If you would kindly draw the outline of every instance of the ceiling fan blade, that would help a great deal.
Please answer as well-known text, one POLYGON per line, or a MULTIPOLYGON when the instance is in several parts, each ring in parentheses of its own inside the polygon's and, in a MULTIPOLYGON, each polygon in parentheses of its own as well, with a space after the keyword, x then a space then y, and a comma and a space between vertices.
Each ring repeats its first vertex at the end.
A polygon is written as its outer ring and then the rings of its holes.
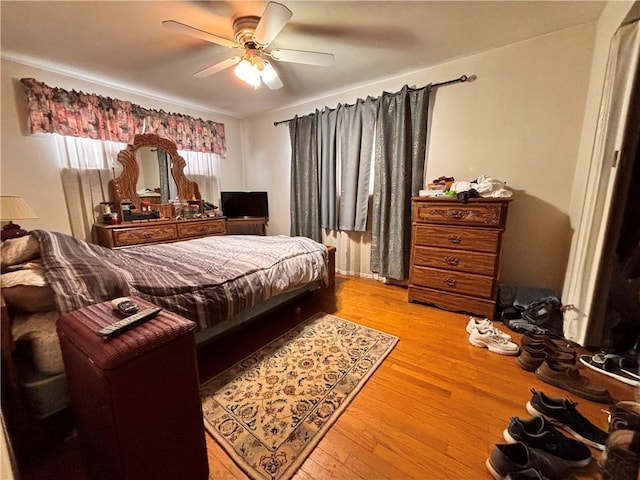
POLYGON ((302 51, 283 49, 275 49, 268 53, 274 59, 279 61, 297 63, 320 66, 329 66, 333 64, 335 60, 334 54, 331 54, 318 52, 302 51))
POLYGON ((219 72, 232 66, 240 62, 241 57, 237 56, 234 56, 216 64, 195 73, 194 74, 195 77, 204 78, 219 72))
POLYGON ((238 48, 239 46, 236 42, 207 32, 184 24, 173 20, 166 20, 161 23, 165 28, 178 33, 187 35, 230 48, 238 48))
POLYGON ((269 2, 266 7, 254 33, 254 40, 259 44, 263 46, 269 45, 281 31, 291 18, 293 14, 286 6, 275 2, 269 2))
POLYGON ((271 90, 276 90, 281 88, 284 86, 278 75, 276 71, 273 67, 269 62, 264 62, 265 68, 261 76, 262 80, 267 86, 271 90))

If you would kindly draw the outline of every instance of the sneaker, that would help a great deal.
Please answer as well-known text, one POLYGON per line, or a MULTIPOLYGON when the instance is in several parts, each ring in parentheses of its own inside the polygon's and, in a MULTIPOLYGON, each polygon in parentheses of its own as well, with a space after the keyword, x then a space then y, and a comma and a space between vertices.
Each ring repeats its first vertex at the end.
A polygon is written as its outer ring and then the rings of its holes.
POLYGON ((564 430, 572 435, 580 441, 592 447, 600 450, 604 450, 607 437, 607 433, 594 425, 581 414, 578 411, 576 407, 577 403, 565 398, 549 397, 542 392, 538 392, 531 388, 532 396, 531 400, 527 402, 526 409, 531 415, 543 417, 554 425, 564 430))
POLYGON ((522 442, 532 449, 540 450, 557 458, 560 463, 564 462, 566 468, 587 466, 591 460, 591 450, 583 443, 566 437, 557 431, 554 426, 543 417, 535 416, 524 420, 512 416, 508 426, 502 434, 508 443, 522 442))
POLYGON ((487 318, 480 319, 477 317, 470 316, 469 321, 466 327, 466 333, 471 334, 474 329, 485 331, 487 330, 495 332, 509 341, 512 337, 508 334, 500 330, 487 318))
POLYGON ((593 355, 580 355, 580 362, 589 368, 593 370, 613 378, 628 385, 637 386, 640 384, 640 377, 627 369, 621 368, 621 361, 622 357, 617 355, 611 354, 600 353, 593 355))
POLYGON ((640 467, 640 432, 629 430, 616 430, 610 434, 607 440, 605 451, 598 461, 600 467, 602 480, 637 480, 640 467))
POLYGON ((494 478, 502 480, 507 478, 518 472, 529 469, 533 469, 546 476, 552 479, 562 479, 567 470, 565 466, 561 464, 553 457, 541 451, 536 451, 531 449, 521 442, 511 444, 497 444, 486 461, 485 465, 494 478))
POLYGON ((488 330, 483 330, 473 329, 469 336, 469 341, 472 345, 489 349, 491 352, 503 355, 516 355, 519 353, 519 349, 518 345, 502 336, 499 332, 488 330))
POLYGON ((535 374, 540 380, 573 393, 579 396, 595 402, 610 404, 613 400, 607 389, 594 385, 588 378, 581 375, 577 367, 573 365, 569 365, 554 361, 552 357, 548 357, 542 365, 536 369, 535 374))

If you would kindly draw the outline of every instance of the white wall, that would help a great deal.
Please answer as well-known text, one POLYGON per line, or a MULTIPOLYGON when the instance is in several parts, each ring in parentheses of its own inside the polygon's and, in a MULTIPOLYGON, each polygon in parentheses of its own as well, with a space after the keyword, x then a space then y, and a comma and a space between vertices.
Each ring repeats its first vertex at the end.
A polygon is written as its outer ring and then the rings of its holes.
POLYGON ((509 284, 542 286, 560 291, 567 262, 571 233, 569 217, 572 184, 580 140, 596 27, 593 23, 554 33, 334 95, 258 118, 244 121, 247 150, 245 156, 248 189, 263 189, 269 191, 271 215, 269 233, 289 233, 289 181, 290 149, 287 124, 273 127, 273 122, 309 113, 324 106, 335 107, 339 102, 353 103, 357 97, 379 96, 382 91, 397 91, 405 84, 417 86, 449 80, 464 74, 478 76, 476 81, 439 88, 435 93, 426 176, 427 181, 445 174, 460 180, 473 180, 483 173, 504 180, 515 193, 509 214, 501 280, 509 284))
POLYGON ((2 141, 0 153, 0 190, 3 195, 22 195, 39 218, 17 222, 26 229, 44 229, 70 233, 70 226, 65 204, 52 135, 47 134, 31 135, 28 130, 26 98, 19 78, 32 77, 49 85, 71 90, 77 90, 127 100, 145 107, 183 114, 224 123, 226 135, 227 158, 221 160, 221 175, 226 189, 242 189, 244 185, 244 175, 242 159, 241 126, 240 120, 217 114, 205 112, 128 92, 65 75, 39 69, 3 59, 1 73, 1 93, 2 111, 0 128, 2 141))

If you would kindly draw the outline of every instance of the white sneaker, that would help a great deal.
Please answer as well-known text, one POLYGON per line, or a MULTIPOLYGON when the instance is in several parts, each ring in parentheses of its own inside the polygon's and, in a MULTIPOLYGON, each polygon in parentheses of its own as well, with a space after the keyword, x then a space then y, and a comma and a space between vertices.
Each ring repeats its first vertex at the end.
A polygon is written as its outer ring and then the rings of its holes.
POLYGON ((519 353, 519 349, 518 345, 500 335, 500 331, 485 330, 483 331, 476 328, 469 335, 469 342, 476 347, 488 348, 491 352, 503 355, 516 355, 519 353))
POLYGON ((480 319, 477 317, 470 316, 469 321, 466 327, 466 331, 469 335, 475 329, 482 331, 492 331, 498 334, 507 340, 511 340, 512 337, 508 334, 495 327, 491 321, 486 318, 480 319))

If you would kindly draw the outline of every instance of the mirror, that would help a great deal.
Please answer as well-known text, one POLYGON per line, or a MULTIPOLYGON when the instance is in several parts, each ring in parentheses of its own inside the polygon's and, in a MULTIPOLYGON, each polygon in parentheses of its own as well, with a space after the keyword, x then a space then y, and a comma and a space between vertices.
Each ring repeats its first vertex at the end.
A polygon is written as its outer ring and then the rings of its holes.
MULTIPOLYGON (((118 154, 117 160, 124 166, 121 175, 110 181, 113 196, 117 210, 121 212, 121 202, 128 199, 139 211, 143 200, 149 202, 153 205, 165 205, 175 197, 188 200, 195 199, 200 201, 201 197, 197 183, 188 179, 184 174, 185 160, 178 155, 175 143, 170 140, 154 134, 143 134, 134 136, 134 141, 118 154)), ((171 216, 170 209, 163 209, 164 216, 171 216)))
POLYGON ((136 150, 136 159, 139 169, 139 173, 136 187, 136 191, 142 200, 145 200, 152 204, 166 203, 178 197, 177 185, 171 173, 171 157, 164 149, 156 149, 149 147, 142 147, 136 150))

